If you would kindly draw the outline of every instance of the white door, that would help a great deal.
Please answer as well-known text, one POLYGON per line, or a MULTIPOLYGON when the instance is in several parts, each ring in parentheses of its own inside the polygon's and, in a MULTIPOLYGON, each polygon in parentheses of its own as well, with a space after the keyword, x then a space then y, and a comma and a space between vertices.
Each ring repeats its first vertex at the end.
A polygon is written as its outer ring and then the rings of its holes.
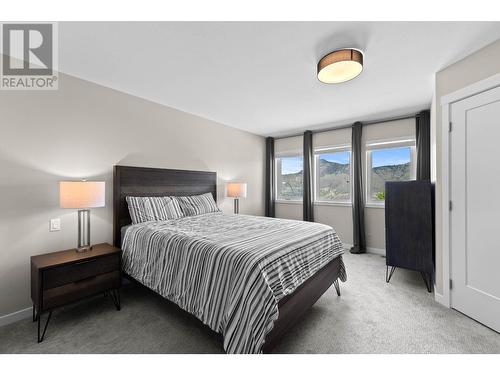
POLYGON ((452 130, 450 134, 450 158, 451 185, 450 198, 452 202, 450 217, 451 239, 451 306, 500 333, 500 86, 455 103, 451 107, 452 130))

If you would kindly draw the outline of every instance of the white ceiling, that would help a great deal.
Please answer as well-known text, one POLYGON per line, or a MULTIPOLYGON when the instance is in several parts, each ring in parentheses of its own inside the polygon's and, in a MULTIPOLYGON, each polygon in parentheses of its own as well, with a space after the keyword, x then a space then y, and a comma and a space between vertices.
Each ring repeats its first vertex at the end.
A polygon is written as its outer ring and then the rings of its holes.
POLYGON ((471 22, 250 22, 136 22, 76 23, 64 22, 59 24, 59 55, 61 71, 87 80, 260 135, 279 135, 305 130, 344 124, 353 121, 400 115, 430 107, 434 73, 490 43, 500 38, 500 22, 475 23, 471 22), (316 79, 316 64, 320 57, 331 50, 347 46, 362 48, 365 53, 365 69, 359 77, 349 82, 337 85, 324 85, 316 79))

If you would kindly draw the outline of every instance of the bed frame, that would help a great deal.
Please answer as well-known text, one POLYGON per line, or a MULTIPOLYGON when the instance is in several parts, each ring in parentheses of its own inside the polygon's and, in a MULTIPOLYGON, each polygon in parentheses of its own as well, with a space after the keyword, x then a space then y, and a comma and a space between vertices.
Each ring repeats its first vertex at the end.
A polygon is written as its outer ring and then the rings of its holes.
MULTIPOLYGON (((179 170, 123 166, 115 166, 113 182, 113 224, 114 246, 121 247, 121 227, 131 224, 131 220, 125 200, 126 196, 172 196, 201 194, 210 192, 217 202, 217 176, 214 172, 179 170)), ((263 349, 265 353, 271 352, 285 334, 312 305, 334 284, 339 297, 340 293, 338 279, 340 272, 340 257, 337 257, 321 269, 304 283, 293 293, 280 300, 278 305, 279 317, 275 322, 273 330, 268 333, 263 349)))

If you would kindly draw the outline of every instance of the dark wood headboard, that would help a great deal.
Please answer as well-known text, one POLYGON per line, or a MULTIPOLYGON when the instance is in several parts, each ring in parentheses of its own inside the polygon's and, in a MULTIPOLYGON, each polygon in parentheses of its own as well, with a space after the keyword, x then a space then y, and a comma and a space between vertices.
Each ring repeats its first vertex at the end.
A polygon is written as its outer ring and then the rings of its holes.
POLYGON ((126 202, 126 196, 184 196, 200 194, 211 192, 216 202, 217 200, 217 176, 216 172, 181 170, 153 168, 122 166, 114 166, 113 187, 113 240, 114 246, 121 247, 121 227, 131 224, 131 220, 126 202))

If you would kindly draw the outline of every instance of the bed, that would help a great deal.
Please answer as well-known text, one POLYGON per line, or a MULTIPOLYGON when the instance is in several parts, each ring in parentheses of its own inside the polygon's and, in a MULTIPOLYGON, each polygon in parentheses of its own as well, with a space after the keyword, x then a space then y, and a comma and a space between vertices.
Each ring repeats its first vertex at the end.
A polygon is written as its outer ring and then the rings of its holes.
POLYGON ((309 307, 333 284, 340 296, 338 280, 345 281, 346 275, 342 259, 342 244, 333 230, 327 226, 315 223, 242 215, 226 215, 219 211, 172 220, 140 223, 132 225, 125 198, 129 196, 185 196, 210 193, 217 198, 217 175, 212 172, 188 171, 120 166, 114 166, 114 245, 122 247, 124 274, 173 302, 196 317, 213 330, 222 334, 224 348, 227 353, 249 353, 270 352, 286 332, 309 307))

